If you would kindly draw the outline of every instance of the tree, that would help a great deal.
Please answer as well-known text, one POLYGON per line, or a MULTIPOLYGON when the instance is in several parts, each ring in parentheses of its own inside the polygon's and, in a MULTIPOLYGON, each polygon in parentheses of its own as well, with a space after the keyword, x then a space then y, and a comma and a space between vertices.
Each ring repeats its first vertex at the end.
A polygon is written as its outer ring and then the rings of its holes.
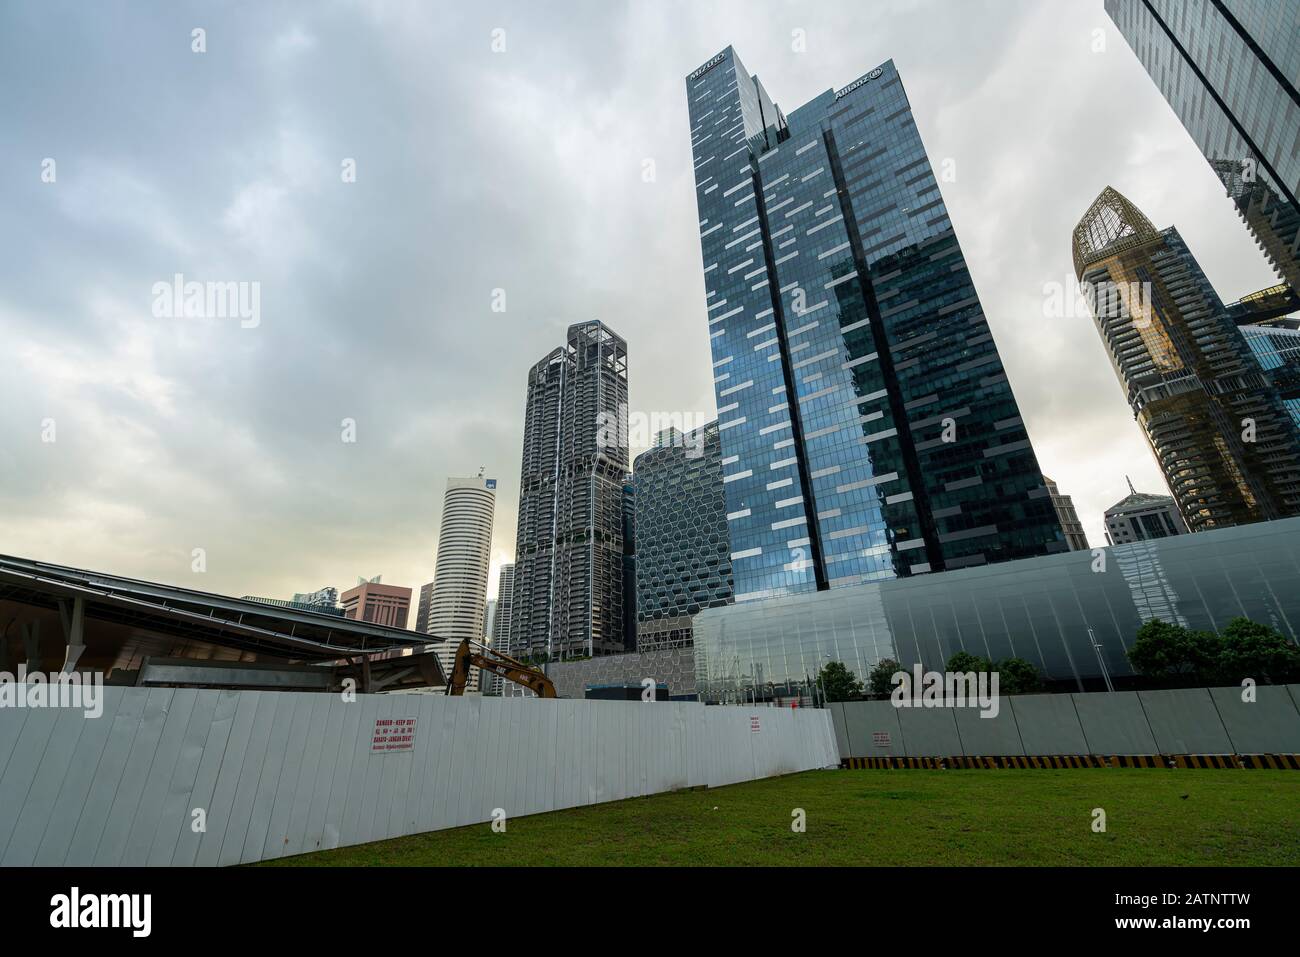
POLYGON ((854 700, 863 696, 863 683, 841 661, 830 661, 819 671, 818 682, 828 703, 854 700))
POLYGON ((953 673, 965 673, 969 672, 982 673, 994 670, 992 663, 989 659, 971 654, 965 651, 958 651, 949 658, 946 667, 947 671, 953 673))
POLYGON ((1153 619, 1143 624, 1138 630, 1134 644, 1127 653, 1131 666, 1141 675, 1163 683, 1182 684, 1206 684, 1214 681, 1219 672, 1223 641, 1218 635, 1210 632, 1193 631, 1179 625, 1153 619))
POLYGON ((900 664, 892 658, 884 658, 879 661, 869 674, 867 682, 867 688, 871 695, 887 696, 893 692, 893 674, 903 670, 900 664))
POLYGON ((1222 643, 1217 670, 1224 681, 1239 682, 1246 678, 1252 678, 1258 683, 1283 683, 1300 677, 1300 650, 1279 632, 1265 624, 1257 623, 1243 617, 1231 619, 1221 632, 1222 643))
POLYGON ((999 662, 995 669, 999 675, 999 694, 1027 694, 1041 691, 1043 685, 1040 673, 1035 665, 1025 659, 1017 657, 1010 657, 999 662))

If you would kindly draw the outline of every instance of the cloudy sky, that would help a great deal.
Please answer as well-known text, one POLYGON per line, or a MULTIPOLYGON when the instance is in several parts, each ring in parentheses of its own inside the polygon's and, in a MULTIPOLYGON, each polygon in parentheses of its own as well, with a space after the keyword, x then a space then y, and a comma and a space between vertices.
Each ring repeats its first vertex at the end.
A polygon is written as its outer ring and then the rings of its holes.
POLYGON ((499 480, 493 569, 513 555, 525 373, 576 321, 603 319, 629 341, 632 410, 710 414, 714 411, 683 76, 730 43, 786 111, 892 57, 899 67, 931 159, 954 158, 958 178, 942 188, 1042 466, 1076 502, 1093 545, 1103 544, 1101 511, 1126 494, 1125 473, 1144 491, 1165 491, 1089 318, 1048 316, 1044 289, 1071 283, 1070 228, 1104 185, 1114 184, 1161 226, 1177 224, 1225 300, 1275 281, 1196 148, 1095 0, 819 2, 224 3, 14 2, 0 5, 0 513, 0 552, 229 593, 279 597, 368 575, 415 587, 432 578, 444 480, 483 468, 499 480), (190 280, 259 283, 259 322, 154 316, 154 284, 180 274, 190 280), (205 549, 207 572, 192 572, 193 549, 205 549), (192 52, 194 28, 206 30, 206 52, 192 52), (355 420, 355 442, 343 442, 343 420, 355 420), (494 290, 505 290, 505 312, 493 312, 494 290))

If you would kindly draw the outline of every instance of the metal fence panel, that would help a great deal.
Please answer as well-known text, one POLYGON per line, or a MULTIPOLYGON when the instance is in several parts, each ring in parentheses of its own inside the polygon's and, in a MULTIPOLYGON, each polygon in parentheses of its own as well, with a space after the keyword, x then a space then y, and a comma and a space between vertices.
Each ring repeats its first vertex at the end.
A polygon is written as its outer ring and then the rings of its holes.
POLYGON ((1211 696, 1231 743, 1232 754, 1300 753, 1300 714, 1287 688, 1275 686, 1259 686, 1254 689, 1255 701, 1243 701, 1242 688, 1210 688, 1211 696))
POLYGON ((70 770, 77 744, 83 730, 93 722, 85 719, 81 711, 70 710, 46 712, 52 718, 50 734, 42 751, 33 757, 37 765, 31 772, 15 767, 12 774, 0 779, 0 809, 7 809, 0 814, 0 861, 6 866, 27 866, 34 862, 46 829, 47 816, 70 770), (18 813, 7 813, 9 808, 18 808, 18 813))
MULTIPOLYGON (((45 817, 40 845, 33 863, 39 866, 58 866, 67 863, 73 837, 113 728, 116 716, 126 700, 123 688, 105 687, 102 692, 103 710, 99 718, 87 720, 74 713, 83 725, 57 797, 50 805, 28 804, 36 815, 45 817)), ((132 707, 143 702, 139 695, 131 697, 132 707)), ((0 859, 0 863, 7 865, 10 861, 7 856, 0 859)), ((40 826, 33 821, 28 825, 35 828, 40 826)), ((22 726, 21 718, 14 724, 22 726)))
MULTIPOLYGON (((75 827, 66 862, 73 865, 86 866, 93 864, 103 831, 107 823, 149 695, 138 692, 127 696, 113 716, 107 738, 100 753, 94 757, 96 769, 85 797, 84 806, 70 823, 75 827)), ((30 723, 23 730, 29 736, 36 732, 37 726, 30 723)))
POLYGON ((1159 752, 1165 754, 1232 754, 1232 745, 1208 690, 1200 688, 1138 693, 1159 752))
POLYGON ((1097 692, 1071 694, 1084 736, 1087 742, 1089 753, 1103 755, 1155 754, 1158 749, 1142 704, 1137 692, 1097 692))
POLYGON ((838 750, 830 712, 711 707, 685 702, 654 703, 458 698, 430 695, 342 696, 248 691, 105 688, 103 716, 89 720, 76 710, 0 711, 0 821, 0 862, 7 864, 228 864, 265 859, 433 829, 485 822, 499 806, 511 817, 701 784, 718 785, 833 764, 838 750), (416 717, 415 743, 410 751, 374 752, 371 743, 376 717, 416 717), (195 809, 202 810, 204 827, 196 827, 195 809))
POLYGON ((1023 747, 1023 753, 1027 755, 1080 755, 1088 753, 1088 745, 1071 695, 1038 694, 1010 696, 1002 703, 1013 714, 1023 747))
POLYGON ((157 749, 167 723, 168 708, 175 693, 172 689, 159 688, 148 691, 144 709, 135 727, 130 747, 110 808, 100 832, 93 859, 94 864, 100 866, 117 866, 122 864, 132 823, 140 802, 157 749))
POLYGON ((907 756, 946 756, 964 754, 952 709, 944 708, 897 708, 896 712, 907 756))
POLYGON ((1003 756, 1025 754, 1015 715, 1009 704, 1011 697, 1002 698, 996 715, 990 710, 986 711, 973 707, 952 708, 958 732, 962 742, 963 752, 968 755, 1003 756))
POLYGON ((844 757, 902 756, 909 754, 908 744, 899 721, 899 710, 888 699, 874 701, 844 703, 846 736, 850 750, 840 754, 844 757))
POLYGON ((148 863, 149 853, 162 822, 161 817, 169 786, 176 771, 199 693, 193 689, 179 689, 174 691, 163 715, 163 727, 156 749, 151 756, 141 792, 134 809, 134 816, 124 848, 118 861, 124 866, 143 866, 148 863))
POLYGON ((215 697, 211 720, 206 729, 196 725, 196 737, 202 737, 202 748, 194 781, 190 792, 178 801, 186 807, 182 826, 174 839, 169 858, 165 833, 156 842, 155 863, 188 866, 195 863, 207 834, 213 827, 212 814, 219 773, 225 762, 227 748, 235 725, 241 698, 238 692, 230 691, 204 692, 215 697))

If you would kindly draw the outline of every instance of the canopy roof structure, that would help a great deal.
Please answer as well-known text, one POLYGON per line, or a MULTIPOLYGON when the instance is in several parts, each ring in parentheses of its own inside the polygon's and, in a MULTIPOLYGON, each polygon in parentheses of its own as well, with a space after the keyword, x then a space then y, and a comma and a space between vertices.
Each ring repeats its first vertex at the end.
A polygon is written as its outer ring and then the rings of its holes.
POLYGON ((416 672, 419 685, 446 684, 434 654, 427 650, 431 637, 407 630, 363 621, 10 556, 0 556, 0 670, 9 670, 16 659, 26 659, 28 670, 140 671, 147 659, 324 666, 327 673, 364 669, 368 680, 371 666, 416 672))

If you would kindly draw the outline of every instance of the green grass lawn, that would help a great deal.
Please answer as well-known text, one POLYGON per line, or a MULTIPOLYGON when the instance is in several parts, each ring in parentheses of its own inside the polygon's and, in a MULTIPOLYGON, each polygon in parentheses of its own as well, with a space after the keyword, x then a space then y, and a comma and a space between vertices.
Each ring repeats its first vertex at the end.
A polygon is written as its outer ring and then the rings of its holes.
POLYGON ((835 770, 811 772, 709 790, 685 791, 512 819, 505 833, 494 833, 487 823, 267 862, 274 865, 366 866, 472 865, 1208 865, 1298 865, 1300 859, 1300 774, 1294 771, 1083 769, 1079 770, 835 770), (806 810, 806 833, 791 832, 792 810, 806 810), (1106 833, 1092 832, 1093 808, 1106 810, 1106 833))

